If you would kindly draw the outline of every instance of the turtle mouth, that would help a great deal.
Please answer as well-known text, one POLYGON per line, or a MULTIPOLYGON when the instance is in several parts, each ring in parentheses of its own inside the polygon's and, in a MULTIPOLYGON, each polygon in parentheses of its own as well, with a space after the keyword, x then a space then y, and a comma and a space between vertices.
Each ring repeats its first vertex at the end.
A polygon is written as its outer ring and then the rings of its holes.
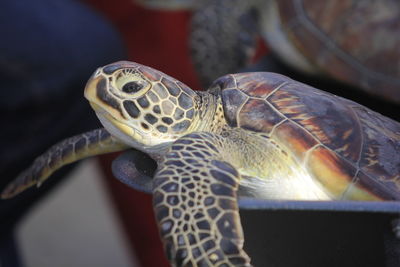
POLYGON ((126 135, 133 136, 135 131, 132 128, 125 124, 121 122, 105 110, 96 104, 92 104, 91 102, 91 105, 95 111, 97 116, 102 118, 101 122, 102 121, 103 123, 103 119, 105 119, 115 126, 117 128, 126 135))
POLYGON ((121 121, 116 118, 106 110, 99 105, 95 103, 91 102, 90 104, 94 110, 97 116, 102 124, 106 129, 108 131, 115 137, 124 143, 128 145, 135 146, 135 147, 140 143, 144 143, 144 136, 132 127, 121 121))

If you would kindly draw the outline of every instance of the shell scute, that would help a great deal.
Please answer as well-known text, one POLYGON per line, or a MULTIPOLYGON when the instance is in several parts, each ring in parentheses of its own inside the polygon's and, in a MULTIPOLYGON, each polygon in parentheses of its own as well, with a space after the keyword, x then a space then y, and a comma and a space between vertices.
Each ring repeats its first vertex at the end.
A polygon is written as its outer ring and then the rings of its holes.
POLYGON ((216 88, 224 89, 225 90, 229 89, 233 89, 237 88, 236 80, 235 77, 240 74, 236 74, 234 75, 226 75, 221 77, 214 81, 210 88, 212 90, 216 88))
POLYGON ((318 144, 318 142, 315 137, 313 137, 309 132, 305 131, 298 125, 288 120, 286 120, 278 126, 275 129, 272 135, 274 136, 289 148, 302 163, 305 160, 306 154, 311 148, 318 144))
POLYGON ((276 89, 284 83, 287 82, 287 77, 277 74, 273 74, 266 76, 264 72, 256 72, 249 75, 245 73, 235 75, 236 80, 238 88, 242 88, 243 92, 252 97, 261 98, 266 98, 270 94, 276 89))
POLYGON ((361 148, 362 147, 361 130, 356 114, 336 96, 327 93, 323 93, 301 83, 295 82, 285 85, 268 98, 269 102, 273 105, 285 116, 296 123, 311 134, 324 145, 350 160, 351 162, 356 163, 359 159, 361 148))
POLYGON ((309 171, 320 183, 335 199, 340 199, 347 189, 348 188, 357 172, 357 168, 352 164, 341 158, 334 152, 322 146, 319 146, 311 151, 306 165, 309 171))
POLYGON ((237 114, 238 114, 238 110, 240 110, 243 105, 249 98, 248 96, 247 96, 242 92, 236 89, 225 89, 222 91, 223 101, 223 106, 225 115, 225 119, 226 119, 228 124, 232 127, 237 127, 238 123, 237 114))
POLYGON ((270 106, 265 100, 257 99, 249 99, 245 104, 238 115, 239 119, 239 123, 238 126, 252 131, 269 133, 273 128, 277 124, 285 119, 285 118, 270 106))
POLYGON ((358 106, 353 109, 355 109, 363 125, 364 139, 364 145, 360 162, 360 167, 363 171, 372 175, 378 177, 379 181, 384 184, 388 183, 390 187, 395 186, 400 193, 400 125, 392 120, 385 118, 381 115, 375 112, 370 111, 363 107, 358 106))
POLYGON ((400 200, 400 176, 398 176, 397 181, 397 186, 395 181, 390 182, 385 179, 385 182, 378 178, 372 177, 370 175, 366 175, 364 172, 360 171, 357 175, 354 182, 346 193, 345 196, 346 199, 369 200, 385 199, 386 200, 400 200))

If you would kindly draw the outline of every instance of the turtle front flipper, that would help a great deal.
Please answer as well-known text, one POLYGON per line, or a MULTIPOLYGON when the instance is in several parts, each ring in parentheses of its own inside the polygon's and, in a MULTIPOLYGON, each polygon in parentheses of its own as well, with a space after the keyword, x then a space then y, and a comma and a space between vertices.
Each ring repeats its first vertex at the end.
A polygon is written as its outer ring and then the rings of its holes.
POLYGON ((244 241, 237 201, 237 193, 240 174, 232 165, 222 160, 221 153, 223 148, 222 137, 209 133, 192 133, 179 139, 172 145, 171 149, 160 163, 154 179, 154 187, 153 202, 156 218, 167 255, 172 264, 178 266, 250 266, 250 260, 243 248, 244 241))
POLYGON ((42 182, 46 180, 52 173, 63 166, 87 157, 123 150, 128 147, 113 137, 104 129, 98 129, 75 136, 71 137, 60 142, 53 146, 43 154, 37 158, 29 168, 24 171, 13 181, 5 188, 1 195, 1 199, 10 198, 30 187, 34 185, 40 186, 42 182))
POLYGON ((152 159, 146 154, 138 150, 130 149, 125 152, 121 155, 116 158, 112 163, 112 171, 115 177, 121 182, 136 190, 146 193, 151 194, 153 187, 153 177, 157 166, 156 162, 152 159))

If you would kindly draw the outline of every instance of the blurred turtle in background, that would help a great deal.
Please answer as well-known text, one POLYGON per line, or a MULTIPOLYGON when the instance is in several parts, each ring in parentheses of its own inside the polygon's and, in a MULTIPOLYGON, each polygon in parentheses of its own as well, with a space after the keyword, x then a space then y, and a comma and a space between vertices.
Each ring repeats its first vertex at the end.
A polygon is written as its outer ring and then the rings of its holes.
POLYGON ((360 89, 367 93, 395 103, 400 103, 400 3, 395 0, 376 1, 372 0, 359 1, 351 0, 340 1, 330 0, 325 1, 311 0, 250 0, 246 1, 229 0, 179 1, 139 0, 143 4, 157 8, 180 9, 193 9, 193 14, 190 37, 190 46, 195 67, 205 88, 216 78, 227 73, 237 72, 249 65, 256 46, 256 40, 259 35, 265 40, 268 46, 281 62, 304 73, 333 79, 360 89))

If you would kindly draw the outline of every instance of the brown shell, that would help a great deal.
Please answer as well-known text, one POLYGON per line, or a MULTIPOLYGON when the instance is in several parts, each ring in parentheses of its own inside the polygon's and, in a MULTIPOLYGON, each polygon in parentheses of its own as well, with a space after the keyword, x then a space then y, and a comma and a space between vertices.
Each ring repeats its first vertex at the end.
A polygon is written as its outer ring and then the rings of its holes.
POLYGON ((323 0, 280 0, 277 1, 283 29, 299 50, 315 65, 321 70, 337 79, 362 88, 368 92, 383 97, 388 100, 400 103, 400 5, 398 0, 365 0, 361 1, 355 0, 323 0))
POLYGON ((272 73, 258 72, 222 76, 213 84, 221 89, 226 119, 232 127, 239 127, 253 131, 266 133, 291 150, 297 159, 334 195, 339 198, 368 200, 373 199, 400 200, 400 123, 396 122, 352 101, 345 99, 292 80, 282 75, 272 73))

